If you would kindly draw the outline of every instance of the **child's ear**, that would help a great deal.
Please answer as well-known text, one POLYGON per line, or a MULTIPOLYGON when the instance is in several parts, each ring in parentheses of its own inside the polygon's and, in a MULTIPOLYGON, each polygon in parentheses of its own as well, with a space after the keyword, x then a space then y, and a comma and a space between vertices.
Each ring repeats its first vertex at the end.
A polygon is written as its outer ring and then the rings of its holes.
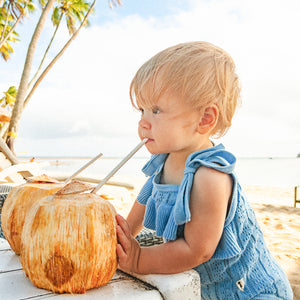
POLYGON ((213 129, 216 125, 218 119, 219 111, 217 107, 218 106, 213 105, 212 106, 206 107, 203 112, 201 116, 200 121, 198 125, 198 132, 202 134, 205 134, 213 129))

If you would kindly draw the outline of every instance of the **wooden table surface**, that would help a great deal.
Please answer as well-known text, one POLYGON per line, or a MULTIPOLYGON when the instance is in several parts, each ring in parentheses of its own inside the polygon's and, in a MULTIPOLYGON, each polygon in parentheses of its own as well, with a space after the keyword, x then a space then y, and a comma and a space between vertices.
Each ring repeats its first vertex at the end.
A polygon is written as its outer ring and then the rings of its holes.
POLYGON ((14 254, 9 245, 5 239, 0 238, 0 299, 7 300, 42 299, 46 299, 55 297, 55 299, 85 299, 118 300, 116 299, 129 300, 135 299, 142 300, 150 300, 163 299, 167 300, 200 299, 200 279, 198 273, 194 270, 172 275, 146 275, 127 274, 121 271, 117 270, 111 281, 104 286, 88 290, 85 294, 56 294, 44 289, 40 289, 34 286, 24 273, 18 256, 14 254))

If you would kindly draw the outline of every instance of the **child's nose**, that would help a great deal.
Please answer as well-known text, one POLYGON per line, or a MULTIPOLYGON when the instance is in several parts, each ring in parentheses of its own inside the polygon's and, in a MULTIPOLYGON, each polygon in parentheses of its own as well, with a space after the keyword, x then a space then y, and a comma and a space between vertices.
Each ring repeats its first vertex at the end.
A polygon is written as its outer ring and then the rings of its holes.
POLYGON ((151 127, 151 126, 150 122, 146 120, 146 119, 142 117, 140 121, 139 122, 139 127, 143 128, 144 129, 150 129, 151 127))

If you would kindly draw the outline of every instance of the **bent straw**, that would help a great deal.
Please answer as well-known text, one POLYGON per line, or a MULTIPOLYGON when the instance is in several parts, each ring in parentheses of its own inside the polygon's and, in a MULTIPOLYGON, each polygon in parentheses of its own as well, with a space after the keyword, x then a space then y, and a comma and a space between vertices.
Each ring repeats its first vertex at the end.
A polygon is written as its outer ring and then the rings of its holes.
POLYGON ((115 174, 130 158, 145 144, 148 139, 146 138, 145 138, 120 162, 113 170, 111 170, 107 176, 91 191, 91 193, 95 193, 115 174))
POLYGON ((101 153, 99 154, 91 160, 89 161, 83 166, 73 174, 64 181, 64 183, 68 183, 70 181, 81 172, 94 162, 104 154, 101 153))

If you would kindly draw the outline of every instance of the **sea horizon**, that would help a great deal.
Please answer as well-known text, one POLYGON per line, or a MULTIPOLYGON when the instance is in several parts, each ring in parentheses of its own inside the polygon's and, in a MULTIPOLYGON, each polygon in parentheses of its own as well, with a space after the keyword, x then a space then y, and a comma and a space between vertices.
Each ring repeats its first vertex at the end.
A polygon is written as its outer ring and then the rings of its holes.
MULTIPOLYGON (((29 159, 29 160, 33 158, 36 159, 91 159, 95 156, 40 156, 36 155, 38 156, 18 156, 18 159, 29 159)), ((237 159, 299 159, 300 161, 300 156, 236 156, 237 159)), ((107 156, 103 155, 102 158, 109 159, 121 159, 125 157, 123 156, 107 156)), ((135 156, 132 158, 137 159, 145 159, 150 158, 150 154, 149 156, 135 156)))
MULTIPOLYGON (((287 187, 300 186, 300 159, 296 157, 237 157, 235 172, 241 184, 246 185, 253 185, 287 187)), ((93 158, 88 156, 82 157, 44 156, 46 157, 35 157, 35 162, 49 162, 49 166, 44 167, 43 170, 47 175, 71 175, 93 158)), ((133 181, 142 181, 146 178, 142 171, 143 166, 146 164, 150 157, 134 156, 114 175, 113 180, 119 180, 128 182, 133 181)), ((102 156, 85 170, 81 174, 82 176, 96 178, 102 178, 108 174, 124 157, 108 157, 102 156)), ((29 162, 32 157, 23 157, 29 162)))

